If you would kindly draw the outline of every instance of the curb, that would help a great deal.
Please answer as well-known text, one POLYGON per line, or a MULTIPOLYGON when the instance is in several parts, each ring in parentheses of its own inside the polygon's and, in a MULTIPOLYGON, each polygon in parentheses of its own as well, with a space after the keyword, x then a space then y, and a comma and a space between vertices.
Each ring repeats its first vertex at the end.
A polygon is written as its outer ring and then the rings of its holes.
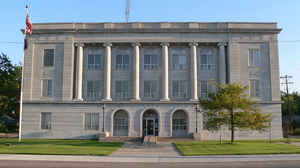
POLYGON ((129 157, 113 156, 77 156, 55 155, 14 155, 0 154, 0 160, 31 161, 55 161, 78 162, 124 162, 130 163, 144 162, 151 163, 166 162, 164 163, 171 162, 192 162, 197 163, 197 162, 201 163, 210 162, 239 162, 248 161, 246 162, 255 161, 300 161, 300 154, 278 155, 231 155, 197 156, 180 156, 176 157, 154 156, 133 156, 129 157))

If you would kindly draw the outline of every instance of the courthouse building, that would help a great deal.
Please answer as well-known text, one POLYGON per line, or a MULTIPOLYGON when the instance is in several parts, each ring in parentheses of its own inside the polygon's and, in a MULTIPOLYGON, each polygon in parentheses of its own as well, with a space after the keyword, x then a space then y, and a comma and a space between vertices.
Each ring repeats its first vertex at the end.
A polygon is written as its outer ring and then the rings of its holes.
MULTIPOLYGON (((24 67, 24 81, 22 127, 22 138, 96 138, 100 133, 105 132, 111 136, 139 137, 143 136, 176 137, 188 137, 196 134, 202 139, 216 139, 220 133, 207 130, 201 107, 195 108, 198 100, 207 98, 209 92, 216 90, 211 83, 216 82, 221 84, 239 82, 245 85, 249 85, 249 95, 258 101, 260 107, 264 113, 272 113, 273 117, 270 130, 266 132, 246 131, 238 131, 236 137, 242 139, 256 139, 265 138, 270 135, 274 138, 282 138, 281 110, 277 35, 281 32, 276 23, 218 22, 213 23, 191 22, 138 22, 134 23, 34 23, 34 33, 28 37, 28 48, 25 52, 24 67)), ((224 137, 230 137, 229 130, 223 130, 224 137)))

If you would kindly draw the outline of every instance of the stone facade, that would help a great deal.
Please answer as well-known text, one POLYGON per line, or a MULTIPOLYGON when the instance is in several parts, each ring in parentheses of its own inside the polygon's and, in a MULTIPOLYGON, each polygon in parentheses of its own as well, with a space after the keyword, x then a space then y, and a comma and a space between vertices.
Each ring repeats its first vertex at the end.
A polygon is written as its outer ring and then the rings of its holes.
MULTIPOLYGON (((184 23, 45 23, 34 24, 34 35, 28 36, 29 46, 25 53, 24 66, 22 132, 22 138, 90 138, 97 137, 102 131, 107 132, 112 136, 122 136, 139 137, 145 135, 155 135, 164 137, 175 136, 191 136, 197 131, 202 139, 216 139, 220 133, 205 130, 202 114, 194 112, 198 97, 205 97, 207 93, 215 90, 209 83, 215 81, 222 84, 237 82, 247 85, 253 81, 255 97, 260 103, 260 107, 264 112, 273 114, 272 126, 269 132, 242 131, 237 133, 237 137, 241 139, 261 139, 270 136, 277 138, 282 138, 281 117, 281 107, 279 83, 279 69, 277 36, 281 30, 277 28, 276 23, 233 23, 229 22, 209 23, 188 22, 184 23), (48 49, 54 52, 48 58, 45 53, 48 49), (41 113, 51 113, 50 118, 45 117, 41 113), (90 117, 89 113, 95 113, 97 118, 90 117), (251 56, 256 55, 257 59, 251 56)), ((221 132, 229 138, 228 129, 221 132)))

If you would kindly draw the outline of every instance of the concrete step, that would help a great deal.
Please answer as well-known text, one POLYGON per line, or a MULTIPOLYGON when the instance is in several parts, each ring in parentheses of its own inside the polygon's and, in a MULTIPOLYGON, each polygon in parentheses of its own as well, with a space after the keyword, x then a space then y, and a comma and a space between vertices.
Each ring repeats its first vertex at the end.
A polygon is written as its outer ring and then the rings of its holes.
POLYGON ((137 137, 102 137, 98 139, 100 140, 98 141, 103 142, 132 142, 130 141, 135 142, 140 142, 141 140, 141 138, 137 137))

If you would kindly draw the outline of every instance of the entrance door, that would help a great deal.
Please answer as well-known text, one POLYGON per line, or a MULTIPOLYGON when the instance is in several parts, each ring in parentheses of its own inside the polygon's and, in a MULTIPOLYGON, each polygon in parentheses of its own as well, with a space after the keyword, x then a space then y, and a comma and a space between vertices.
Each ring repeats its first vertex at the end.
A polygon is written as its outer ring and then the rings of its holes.
POLYGON ((149 136, 154 136, 155 134, 154 135, 155 131, 155 124, 154 119, 146 119, 146 135, 149 136))
POLYGON ((158 136, 159 132, 159 119, 157 112, 153 110, 148 110, 143 114, 142 127, 142 136, 158 136))

